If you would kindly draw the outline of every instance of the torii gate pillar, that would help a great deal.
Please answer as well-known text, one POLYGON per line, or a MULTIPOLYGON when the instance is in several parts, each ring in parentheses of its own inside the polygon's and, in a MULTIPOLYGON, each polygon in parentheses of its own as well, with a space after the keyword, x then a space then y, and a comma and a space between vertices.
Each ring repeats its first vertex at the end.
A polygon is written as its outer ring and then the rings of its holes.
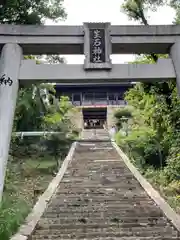
POLYGON ((13 125, 14 115, 16 105, 16 101, 18 93, 19 83, 18 81, 20 66, 22 58, 22 50, 20 46, 16 44, 7 43, 4 46, 1 53, 0 70, 0 79, 4 79, 6 81, 0 82, 0 203, 2 197, 4 181, 5 177, 6 168, 8 157, 11 138, 12 129, 13 125))
POLYGON ((176 76, 176 82, 178 94, 180 97, 180 41, 176 41, 178 42, 175 42, 171 48, 170 53, 174 67, 175 72, 176 76))

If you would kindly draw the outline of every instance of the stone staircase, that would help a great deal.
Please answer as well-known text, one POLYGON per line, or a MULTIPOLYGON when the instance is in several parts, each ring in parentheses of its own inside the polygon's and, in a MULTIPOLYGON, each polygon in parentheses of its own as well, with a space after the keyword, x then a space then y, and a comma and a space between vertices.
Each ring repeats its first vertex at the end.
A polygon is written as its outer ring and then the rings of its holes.
POLYGON ((82 131, 81 138, 83 140, 97 140, 106 141, 108 140, 109 142, 110 138, 108 131, 103 129, 85 129, 82 131))
POLYGON ((74 157, 69 165, 64 177, 43 216, 39 222, 36 229, 30 239, 33 240, 41 240, 50 239, 48 240, 72 239, 101 240, 99 239, 112 240, 176 240, 180 239, 178 232, 170 223, 159 208, 149 197, 132 174, 111 144, 111 142, 82 142, 77 145, 74 157))

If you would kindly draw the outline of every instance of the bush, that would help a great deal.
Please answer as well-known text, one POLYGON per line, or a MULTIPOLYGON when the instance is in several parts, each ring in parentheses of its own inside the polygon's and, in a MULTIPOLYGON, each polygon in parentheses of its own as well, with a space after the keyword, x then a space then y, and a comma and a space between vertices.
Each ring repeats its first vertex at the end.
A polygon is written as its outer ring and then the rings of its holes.
POLYGON ((178 180, 180 180, 180 153, 174 153, 170 155, 167 159, 167 165, 165 169, 164 169, 166 176, 169 181, 178 180))
POLYGON ((126 107, 121 109, 120 109, 115 112, 114 116, 116 120, 116 125, 118 129, 122 128, 123 121, 126 119, 128 119, 132 118, 132 112, 130 108, 126 107))
POLYGON ((154 186, 160 187, 160 186, 164 187, 167 186, 168 183, 164 172, 163 170, 156 170, 155 168, 151 167, 149 167, 149 169, 148 167, 144 173, 144 176, 152 183, 156 185, 154 186))
POLYGON ((180 133, 178 132, 169 136, 169 139, 171 140, 168 141, 170 150, 167 158, 166 161, 167 164, 164 170, 167 178, 169 182, 173 181, 174 180, 180 180, 180 133))
POLYGON ((167 185, 164 189, 164 192, 169 196, 180 195, 180 181, 174 180, 172 182, 167 185))
POLYGON ((0 206, 0 239, 4 240, 9 239, 12 235, 22 223, 29 212, 29 206, 23 200, 21 201, 16 202, 15 200, 11 200, 15 202, 10 202, 9 198, 6 198, 4 195, 3 200, 0 206))
POLYGON ((123 108, 118 110, 117 110, 114 115, 115 117, 115 118, 119 119, 123 117, 130 118, 132 117, 132 112, 130 108, 126 107, 123 108))
POLYGON ((163 151, 161 147, 161 146, 156 139, 156 135, 152 128, 146 127, 141 127, 137 128, 134 128, 130 134, 124 138, 119 132, 116 136, 117 143, 127 152, 128 149, 130 155, 135 159, 137 166, 143 168, 147 168, 148 166, 152 166, 156 168, 157 168, 161 167, 165 165, 165 160, 163 155, 163 151))

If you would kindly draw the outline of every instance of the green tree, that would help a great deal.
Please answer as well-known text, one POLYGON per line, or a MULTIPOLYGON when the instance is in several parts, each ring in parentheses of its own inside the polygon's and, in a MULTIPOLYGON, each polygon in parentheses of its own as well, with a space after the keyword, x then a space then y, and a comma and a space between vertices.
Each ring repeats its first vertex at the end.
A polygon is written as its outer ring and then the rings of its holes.
POLYGON ((21 88, 19 91, 18 99, 16 108, 14 126, 14 130, 19 131, 33 131, 42 130, 43 128, 42 124, 44 116, 49 113, 51 106, 53 109, 53 104, 50 104, 49 100, 50 100, 55 98, 53 94, 55 90, 52 84, 40 84, 38 85, 31 85, 30 87, 26 88, 21 88))
POLYGON ((55 132, 59 132, 59 134, 48 135, 44 142, 46 146, 46 148, 50 155, 53 156, 56 161, 57 165, 57 169, 59 168, 60 164, 59 164, 61 160, 65 157, 69 149, 69 147, 72 142, 76 136, 73 136, 74 128, 71 122, 69 117, 69 113, 72 109, 73 107, 71 103, 69 102, 69 98, 67 97, 61 96, 60 101, 56 102, 56 104, 54 108, 50 108, 49 114, 47 114, 44 118, 45 127, 55 132))
POLYGON ((46 19, 59 20, 63 20, 66 16, 65 10, 63 6, 63 0, 54 0, 50 1, 46 0, 5 0, 7 1, 3 1, 0 5, 0 23, 7 24, 43 24, 46 19))
POLYGON ((131 20, 134 20, 139 22, 145 25, 148 25, 148 22, 146 17, 146 13, 149 9, 150 10, 156 11, 159 6, 166 4, 166 1, 162 0, 125 0, 122 6, 121 7, 122 11, 124 11, 131 20))
POLYGON ((123 123, 126 123, 126 127, 128 126, 128 122, 131 117, 132 119, 132 114, 131 110, 127 107, 125 108, 120 109, 115 112, 114 116, 116 120, 116 127, 117 125, 118 129, 121 129, 123 127, 123 123))

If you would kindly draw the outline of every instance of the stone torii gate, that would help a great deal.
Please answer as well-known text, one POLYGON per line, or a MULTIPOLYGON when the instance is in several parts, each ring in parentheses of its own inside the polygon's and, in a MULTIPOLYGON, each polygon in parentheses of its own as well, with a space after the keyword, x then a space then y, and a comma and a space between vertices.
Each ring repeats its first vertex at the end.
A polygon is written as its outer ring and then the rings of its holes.
POLYGON ((11 137, 14 114, 18 92, 19 82, 24 85, 30 84, 36 82, 52 82, 64 84, 82 84, 95 83, 101 85, 105 83, 115 84, 120 82, 143 81, 165 81, 169 79, 176 79, 178 90, 180 93, 180 26, 177 25, 173 26, 111 26, 110 23, 85 23, 84 26, 36 26, 0 25, 0 46, 1 50, 0 69, 0 200, 2 196, 5 174, 11 137), (23 60, 23 55, 30 54, 85 54, 85 61, 83 65, 74 65, 62 64, 56 65, 40 64, 36 65, 36 62, 32 60, 23 60), (133 53, 137 54, 144 53, 148 54, 153 53, 170 54, 171 58, 167 59, 160 59, 156 64, 111 64, 110 54, 130 54, 133 53))

